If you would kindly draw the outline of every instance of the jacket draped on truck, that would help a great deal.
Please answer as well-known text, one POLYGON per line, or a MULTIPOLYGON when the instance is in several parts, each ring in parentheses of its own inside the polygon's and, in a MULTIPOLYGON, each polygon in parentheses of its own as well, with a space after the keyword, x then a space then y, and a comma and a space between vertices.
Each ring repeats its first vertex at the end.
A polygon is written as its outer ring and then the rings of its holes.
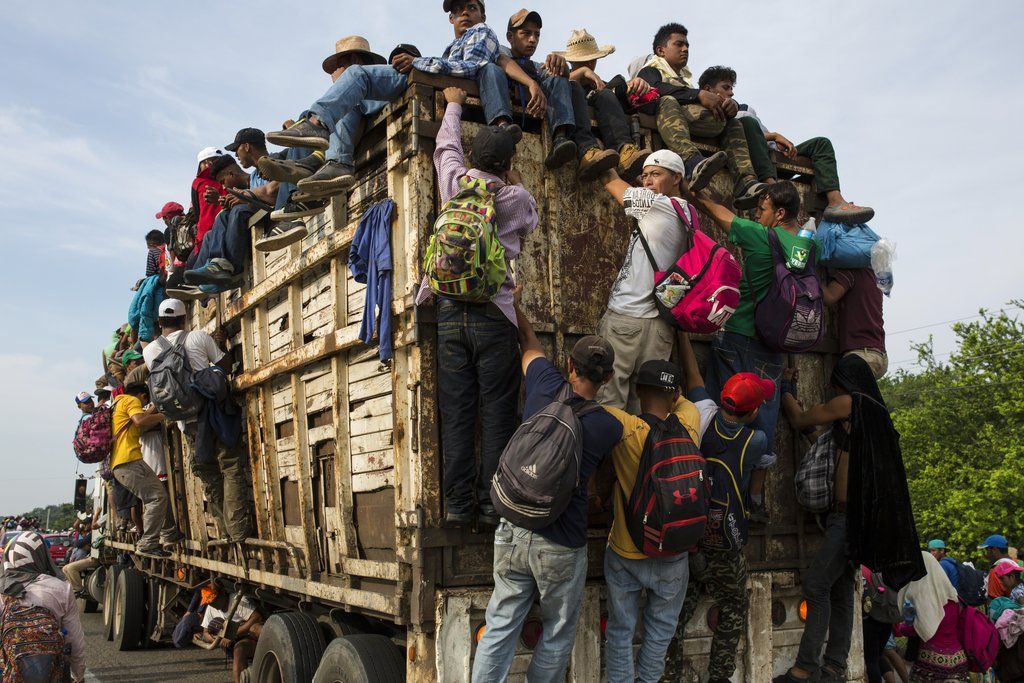
POLYGON ((130 304, 128 321, 130 326, 137 331, 139 340, 149 342, 158 336, 156 326, 159 305, 165 297, 163 284, 162 286, 159 274, 144 279, 130 304))
POLYGON ((364 308, 359 337, 366 345, 371 345, 376 327, 379 343, 379 356, 382 362, 390 360, 393 354, 391 337, 392 259, 390 243, 390 229, 395 203, 389 198, 375 204, 366 211, 357 227, 349 253, 348 266, 355 282, 366 284, 364 308))

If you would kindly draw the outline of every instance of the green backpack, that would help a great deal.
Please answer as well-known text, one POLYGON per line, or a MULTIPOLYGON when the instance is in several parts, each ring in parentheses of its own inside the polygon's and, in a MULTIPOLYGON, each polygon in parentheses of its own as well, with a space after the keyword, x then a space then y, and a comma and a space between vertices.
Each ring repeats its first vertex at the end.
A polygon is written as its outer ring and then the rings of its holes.
POLYGON ((467 176, 459 178, 460 191, 445 204, 434 225, 434 231, 427 249, 423 265, 431 290, 437 295, 451 299, 474 302, 487 302, 497 293, 507 277, 507 267, 504 247, 498 239, 494 205, 494 188, 483 179, 467 176))

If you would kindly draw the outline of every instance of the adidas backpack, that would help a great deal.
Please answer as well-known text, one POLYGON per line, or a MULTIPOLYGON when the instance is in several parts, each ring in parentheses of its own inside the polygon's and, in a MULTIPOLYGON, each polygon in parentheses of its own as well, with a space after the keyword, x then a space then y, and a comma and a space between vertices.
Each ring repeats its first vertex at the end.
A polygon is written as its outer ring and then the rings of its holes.
POLYGON ((466 175, 459 179, 460 191, 445 204, 434 225, 434 231, 428 246, 423 265, 431 289, 435 294, 450 299, 474 302, 487 302, 497 293, 507 277, 507 267, 504 248, 498 238, 495 217, 493 183, 466 175))
POLYGON ((65 639, 59 622, 50 609, 32 605, 10 596, 3 596, 0 609, 0 679, 3 683, 39 683, 63 680, 65 639))
POLYGON ((627 507, 626 522, 631 538, 639 551, 649 557, 663 557, 677 555, 695 548, 705 533, 710 500, 710 481, 706 473, 707 463, 689 433, 674 414, 670 414, 664 421, 647 414, 641 417, 651 426, 641 456, 636 479, 627 507))
POLYGON ((757 305, 755 315, 756 330, 763 343, 775 352, 799 353, 809 351, 821 341, 824 331, 824 308, 820 282, 816 272, 815 250, 813 243, 805 266, 796 272, 787 266, 780 240, 774 228, 766 230, 774 262, 774 277, 769 290, 757 305))
POLYGON ((100 463, 110 454, 113 440, 112 423, 112 409, 108 406, 98 406, 91 414, 83 415, 78 424, 72 444, 76 456, 81 463, 92 464, 100 463))
POLYGON ((582 455, 582 416, 601 409, 595 401, 582 399, 574 394, 570 385, 566 384, 554 401, 536 413, 518 427, 501 455, 491 486, 491 501, 500 515, 517 526, 532 530, 544 528, 554 522, 567 507, 579 483, 582 455))
POLYGON ((183 332, 176 343, 165 350, 153 361, 148 381, 151 401, 168 420, 177 421, 187 421, 197 417, 202 402, 199 396, 191 387, 193 373, 189 363, 184 345, 189 333, 183 332))

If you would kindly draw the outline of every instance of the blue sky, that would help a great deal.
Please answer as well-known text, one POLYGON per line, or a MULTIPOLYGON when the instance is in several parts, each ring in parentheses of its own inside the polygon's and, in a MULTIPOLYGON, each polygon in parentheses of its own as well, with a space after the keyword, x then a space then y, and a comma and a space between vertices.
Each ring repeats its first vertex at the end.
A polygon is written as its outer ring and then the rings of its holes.
MULTIPOLYGON (((439 0, 412 0, 213 3, 68 2, 5 2, 0 10, 0 223, 7 259, 0 273, 0 376, 6 380, 0 412, 0 515, 71 498, 75 462, 69 445, 77 413, 71 398, 100 374, 100 351, 115 326, 125 319, 130 292, 144 265, 143 234, 159 225, 152 216, 167 199, 186 204, 197 150, 208 145, 225 145, 243 125, 271 130, 321 94, 328 82, 319 65, 341 35, 361 33, 384 55, 398 42, 415 42, 425 54, 439 54, 452 35, 439 0)), ((793 0, 782 3, 702 0, 684 3, 543 0, 533 5, 545 18, 541 52, 562 48, 572 29, 583 27, 618 50, 599 65, 604 77, 623 71, 630 58, 648 52, 652 33, 662 23, 679 20, 689 28, 693 71, 725 63, 738 70, 737 99, 755 106, 768 127, 796 141, 827 134, 836 145, 845 195, 878 211, 871 227, 898 243, 896 287, 885 311, 893 363, 915 358, 908 344, 935 333, 938 354, 952 350, 952 335, 945 327, 896 332, 976 314, 979 307, 998 307, 1024 291, 1020 257, 1024 241, 1012 198, 1021 196, 1019 115, 1024 109, 1019 36, 1024 28, 1024 4, 1013 0, 967 3, 793 0)), ((500 33, 520 3, 490 0, 488 20, 500 33)))

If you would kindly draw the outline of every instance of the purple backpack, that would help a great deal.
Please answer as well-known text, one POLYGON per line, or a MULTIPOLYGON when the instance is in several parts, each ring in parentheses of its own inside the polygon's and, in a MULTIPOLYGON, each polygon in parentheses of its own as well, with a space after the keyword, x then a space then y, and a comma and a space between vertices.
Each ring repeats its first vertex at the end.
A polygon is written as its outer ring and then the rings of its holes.
POLYGON ((824 331, 824 307, 820 284, 816 271, 816 260, 813 242, 805 266, 797 272, 788 268, 780 240, 774 229, 770 228, 767 233, 774 264, 773 282, 764 298, 757 304, 755 316, 756 331, 764 344, 772 350, 778 352, 799 353, 811 350, 821 341, 824 331))
POLYGON ((84 464, 95 464, 101 462, 110 455, 113 438, 112 425, 112 409, 107 406, 98 406, 93 413, 83 416, 78 425, 73 442, 73 449, 78 459, 84 464))
POLYGON ((1000 646, 999 634, 996 628, 986 615, 976 609, 961 602, 959 609, 959 614, 957 630, 960 642, 963 647, 967 657, 969 671, 976 673, 983 673, 992 668, 996 661, 1000 646))

